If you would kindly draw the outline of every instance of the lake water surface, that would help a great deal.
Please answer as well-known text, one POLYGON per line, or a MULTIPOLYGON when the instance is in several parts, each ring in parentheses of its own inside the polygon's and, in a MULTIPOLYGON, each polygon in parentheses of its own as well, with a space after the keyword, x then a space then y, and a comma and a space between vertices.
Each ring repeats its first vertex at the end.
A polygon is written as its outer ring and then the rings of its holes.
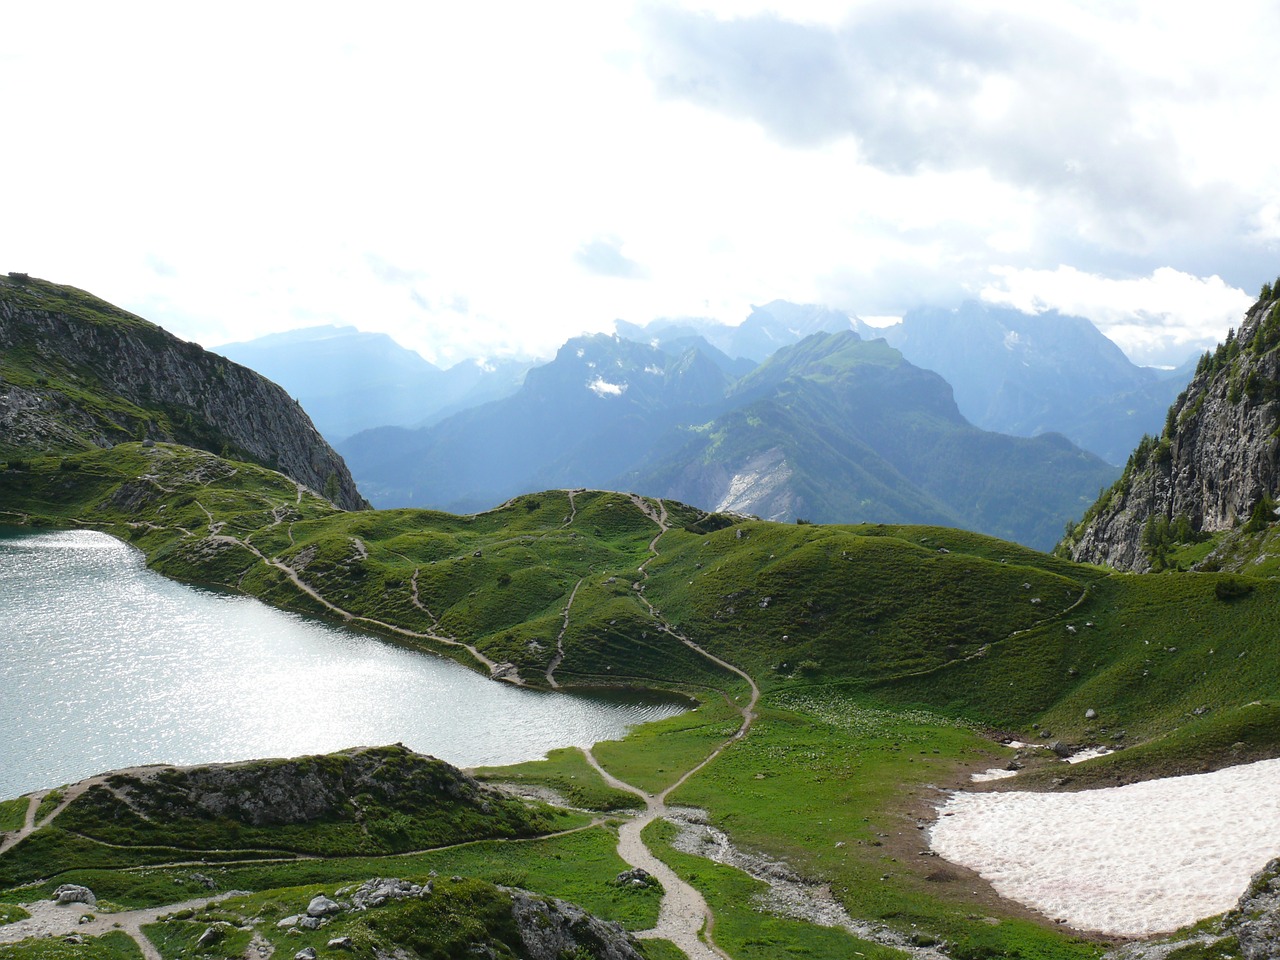
POLYGON ((405 648, 380 638, 277 610, 253 599, 181 585, 148 570, 137 550, 105 534, 81 531, 36 533, 0 529, 0 798, 74 781, 105 770, 146 763, 195 763, 286 756, 397 742, 463 766, 510 763, 539 757, 552 748, 621 737, 631 726, 679 713, 684 703, 641 694, 587 696, 531 691, 493 682, 447 659, 405 648))

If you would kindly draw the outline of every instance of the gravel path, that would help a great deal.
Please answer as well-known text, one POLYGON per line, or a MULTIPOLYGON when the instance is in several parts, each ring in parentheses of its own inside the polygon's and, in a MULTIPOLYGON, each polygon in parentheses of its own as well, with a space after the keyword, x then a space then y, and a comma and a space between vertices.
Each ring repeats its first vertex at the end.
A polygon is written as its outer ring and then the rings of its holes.
POLYGON ((154 923, 162 916, 186 909, 201 909, 208 904, 238 894, 232 891, 218 895, 159 907, 111 913, 101 913, 83 903, 59 904, 52 900, 37 901, 24 907, 32 916, 11 924, 0 926, 0 943, 13 943, 34 937, 64 937, 74 934, 87 937, 100 936, 113 931, 123 931, 137 942, 145 960, 162 960, 161 955, 141 930, 142 925, 154 923), (81 922, 81 917, 92 916, 92 920, 81 922))

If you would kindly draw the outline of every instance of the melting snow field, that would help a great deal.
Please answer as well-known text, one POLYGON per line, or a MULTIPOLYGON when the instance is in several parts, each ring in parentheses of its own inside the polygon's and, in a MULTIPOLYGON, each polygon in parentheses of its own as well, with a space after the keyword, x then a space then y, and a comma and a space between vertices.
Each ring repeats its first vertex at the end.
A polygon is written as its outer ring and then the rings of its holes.
POLYGON ((1255 873, 1280 852, 1280 760, 1269 760, 1210 773, 1073 793, 955 793, 944 805, 930 835, 933 849, 948 860, 975 870, 1001 894, 1079 929, 1131 937, 1164 933, 1232 908, 1255 873))

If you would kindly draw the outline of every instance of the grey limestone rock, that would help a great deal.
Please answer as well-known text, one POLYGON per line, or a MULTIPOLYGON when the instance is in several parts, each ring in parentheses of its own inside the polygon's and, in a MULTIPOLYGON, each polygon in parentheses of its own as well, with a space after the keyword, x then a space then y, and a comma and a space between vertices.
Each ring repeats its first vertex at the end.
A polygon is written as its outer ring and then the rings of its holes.
POLYGON ((1236 912, 1239 918, 1235 930, 1245 960, 1266 960, 1280 956, 1280 857, 1269 862, 1252 880, 1250 886, 1239 902, 1236 912))
POLYGON ((600 960, 642 960, 630 937, 619 924, 605 922, 564 901, 540 899, 521 890, 512 890, 512 915, 529 960, 556 960, 581 948, 586 948, 600 960))
POLYGON ((1195 531, 1211 533, 1230 530, 1248 518, 1263 496, 1274 496, 1280 488, 1280 389, 1280 351, 1250 349, 1278 300, 1260 300, 1247 312, 1225 364, 1202 366, 1170 411, 1171 433, 1146 452, 1139 464, 1137 452, 1126 477, 1104 496, 1088 525, 1071 533, 1064 544, 1076 561, 1106 564, 1123 571, 1146 572, 1152 563, 1142 544, 1142 532, 1149 518, 1165 520, 1186 516, 1195 531))
POLYGON ((355 887, 344 888, 337 893, 348 898, 353 910, 365 910, 379 907, 393 900, 424 897, 430 895, 432 888, 430 883, 419 885, 406 880, 394 878, 373 878, 355 887))
POLYGON ((96 897, 90 888, 74 884, 64 884, 55 889, 52 899, 56 900, 58 904, 83 903, 93 907, 97 905, 96 897))
POLYGON ((323 895, 319 895, 312 899, 307 909, 308 916, 316 918, 328 916, 341 912, 341 908, 339 904, 323 895))

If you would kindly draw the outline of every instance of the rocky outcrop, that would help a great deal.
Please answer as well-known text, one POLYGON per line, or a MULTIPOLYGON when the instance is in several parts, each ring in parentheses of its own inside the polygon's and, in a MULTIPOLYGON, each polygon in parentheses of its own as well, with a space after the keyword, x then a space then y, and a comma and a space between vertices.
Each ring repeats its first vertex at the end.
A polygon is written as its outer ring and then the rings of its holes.
POLYGON ((0 455, 81 450, 139 438, 180 443, 277 469, 347 510, 367 507, 341 457, 324 441, 300 406, 278 386, 250 370, 171 335, 159 327, 76 289, 16 275, 0 278, 0 455))
POLYGON ((394 808, 426 804, 434 798, 463 803, 481 815, 500 799, 466 774, 443 761, 416 753, 400 745, 374 748, 358 748, 325 755, 191 767, 156 767, 107 777, 107 787, 136 814, 151 822, 170 822, 191 817, 222 818, 254 826, 304 824, 344 817, 360 797, 394 808))
POLYGON ((632 944, 629 936, 619 924, 602 921, 573 904, 560 900, 537 897, 521 890, 511 890, 513 918, 527 957, 531 960, 555 960, 584 953, 599 960, 642 960, 642 956, 632 944))
POLYGON ((1239 330, 1213 353, 1204 355, 1191 382, 1170 410, 1161 437, 1144 439, 1130 459, 1120 480, 1100 497, 1060 545, 1060 551, 1079 561, 1107 564, 1118 569, 1141 572, 1151 569, 1158 541, 1148 528, 1176 538, 1230 530, 1244 523, 1278 492, 1280 471, 1280 299, 1267 292, 1247 314, 1239 330))

